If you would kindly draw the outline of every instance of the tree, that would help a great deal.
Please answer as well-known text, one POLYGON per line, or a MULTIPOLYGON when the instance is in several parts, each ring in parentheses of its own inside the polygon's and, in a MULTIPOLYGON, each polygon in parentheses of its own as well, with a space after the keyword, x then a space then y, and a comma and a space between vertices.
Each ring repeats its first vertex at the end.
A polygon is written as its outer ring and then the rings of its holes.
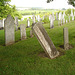
MULTIPOLYGON (((68 4, 69 4, 75 7, 75 0, 68 0, 68 4)), ((49 3, 55 0, 47 0, 47 3, 49 3)))

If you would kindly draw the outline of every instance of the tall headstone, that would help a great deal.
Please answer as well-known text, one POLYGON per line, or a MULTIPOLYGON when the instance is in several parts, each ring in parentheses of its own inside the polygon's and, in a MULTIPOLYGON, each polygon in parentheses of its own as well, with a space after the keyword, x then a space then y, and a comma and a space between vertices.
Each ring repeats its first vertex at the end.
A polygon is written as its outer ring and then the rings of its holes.
POLYGON ((14 35, 15 37, 14 26, 14 19, 9 15, 8 15, 4 23, 5 36, 5 44, 6 46, 14 43, 15 42, 15 38, 14 35))
POLYGON ((52 12, 53 19, 55 20, 54 12, 52 12))
POLYGON ((59 54, 59 53, 56 49, 52 41, 49 37, 46 31, 45 32, 45 28, 43 27, 41 22, 36 23, 33 27, 32 26, 33 32, 37 38, 39 42, 45 51, 45 52, 49 58, 53 59, 54 58, 58 56, 59 54))
POLYGON ((15 21, 16 31, 18 30, 18 17, 15 17, 15 21))
POLYGON ((21 24, 20 27, 21 39, 22 40, 26 39, 26 29, 25 24, 21 24))
POLYGON ((28 17, 27 20, 27 27, 30 27, 30 22, 28 17))
POLYGON ((72 16, 72 21, 74 21, 74 16, 72 16))
POLYGON ((71 16, 73 16, 73 10, 71 8, 71 16))
POLYGON ((68 32, 68 28, 65 27, 63 30, 64 30, 64 48, 65 50, 69 49, 69 43, 68 32))
POLYGON ((40 17, 39 14, 37 18, 38 22, 40 21, 40 17))

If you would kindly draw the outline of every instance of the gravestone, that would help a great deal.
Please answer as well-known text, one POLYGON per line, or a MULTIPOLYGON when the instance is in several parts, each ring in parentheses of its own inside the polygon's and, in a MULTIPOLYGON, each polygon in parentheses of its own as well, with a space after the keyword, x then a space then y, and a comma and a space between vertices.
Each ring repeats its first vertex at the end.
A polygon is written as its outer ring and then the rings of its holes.
POLYGON ((20 27, 21 39, 22 40, 26 39, 26 29, 25 24, 21 24, 20 27))
POLYGON ((14 26, 14 19, 9 15, 8 15, 4 23, 5 36, 5 44, 6 46, 9 45, 13 44, 15 42, 15 38, 14 35, 15 37, 14 26))
POLYGON ((45 17, 46 16, 43 16, 43 21, 45 17))
POLYGON ((53 28, 54 28, 54 18, 51 14, 50 19, 50 29, 53 28))
POLYGON ((69 43, 68 32, 68 28, 65 27, 63 30, 64 30, 64 48, 65 50, 69 49, 69 43))
POLYGON ((38 18, 38 23, 40 20, 40 16, 38 14, 37 20, 38 18))
POLYGON ((65 24, 65 17, 64 19, 65 13, 62 14, 63 24, 65 24))
POLYGON ((73 10, 71 8, 71 16, 73 16, 73 10))
POLYGON ((54 58, 58 56, 59 54, 59 53, 56 49, 52 41, 49 37, 46 31, 45 32, 45 28, 43 27, 41 22, 36 23, 35 26, 34 24, 32 28, 33 32, 37 38, 39 42, 45 51, 45 52, 49 58, 53 59, 54 58))
POLYGON ((58 13, 56 13, 56 20, 58 20, 58 13))
POLYGON ((74 16, 72 16, 72 21, 74 21, 74 16))
POLYGON ((18 30, 18 17, 15 17, 15 21, 16 31, 18 30))
POLYGON ((27 20, 27 28, 30 27, 30 22, 28 17, 27 20))
POLYGON ((68 23, 67 19, 66 22, 67 23, 68 23))
POLYGON ((59 26, 63 24, 62 23, 63 17, 61 11, 59 14, 59 19, 58 24, 59 26))
POLYGON ((0 28, 2 28, 3 27, 4 29, 4 20, 6 19, 2 19, 1 21, 0 19, 0 28))
POLYGON ((33 15, 33 23, 35 23, 35 15, 33 15))
POLYGON ((55 20, 54 12, 52 12, 53 19, 55 20))

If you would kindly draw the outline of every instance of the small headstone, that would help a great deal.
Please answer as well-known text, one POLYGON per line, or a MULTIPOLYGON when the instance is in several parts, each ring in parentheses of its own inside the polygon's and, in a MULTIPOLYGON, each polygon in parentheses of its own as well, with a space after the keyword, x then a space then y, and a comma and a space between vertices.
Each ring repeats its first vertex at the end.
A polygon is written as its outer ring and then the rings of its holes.
POLYGON ((46 16, 43 16, 43 21, 45 17, 46 16))
POLYGON ((56 49, 52 41, 49 37, 47 33, 42 25, 42 24, 43 23, 39 22, 37 23, 32 27, 33 31, 33 32, 36 36, 41 45, 45 51, 45 52, 49 58, 53 59, 54 58, 58 56, 59 54, 59 53, 56 49))
POLYGON ((72 16, 72 21, 74 21, 74 16, 72 16))
POLYGON ((68 28, 65 27, 64 30, 64 48, 65 50, 69 49, 69 43, 68 32, 68 28))
POLYGON ((58 20, 58 13, 56 13, 56 20, 58 20))
POLYGON ((35 23, 35 15, 33 15, 33 23, 35 23))
POLYGON ((20 27, 21 39, 22 40, 26 39, 26 29, 25 24, 21 24, 20 27))
POLYGON ((4 23, 5 36, 5 44, 6 46, 14 43, 15 42, 15 38, 14 35, 15 37, 14 26, 14 19, 9 15, 8 15, 4 23))
POLYGON ((71 16, 73 16, 73 10, 71 8, 71 16))
POLYGON ((67 23, 68 23, 67 19, 66 22, 67 23))
POLYGON ((70 15, 69 17, 69 23, 70 21, 70 15))
POLYGON ((18 30, 18 17, 15 17, 15 21, 16 31, 18 30))
POLYGON ((54 18, 51 14, 50 23, 50 29, 53 28, 54 28, 54 18))
POLYGON ((28 17, 27 20, 27 28, 30 27, 30 22, 28 17))
POLYGON ((55 20, 54 12, 52 12, 53 19, 55 20))
POLYGON ((40 17, 39 14, 37 18, 38 22, 40 21, 40 17))
POLYGON ((0 21, 0 28, 3 27, 4 29, 4 21, 5 19, 1 20, 0 21))

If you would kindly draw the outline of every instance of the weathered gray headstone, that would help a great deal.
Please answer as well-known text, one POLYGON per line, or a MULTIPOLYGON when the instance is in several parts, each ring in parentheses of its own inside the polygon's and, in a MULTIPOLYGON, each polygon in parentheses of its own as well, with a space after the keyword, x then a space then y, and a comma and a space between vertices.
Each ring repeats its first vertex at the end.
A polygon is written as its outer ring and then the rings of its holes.
POLYGON ((36 36, 41 45, 44 49, 47 55, 48 56, 50 56, 48 57, 52 59, 58 56, 59 54, 59 53, 56 49, 53 43, 49 37, 47 33, 42 25, 42 24, 43 23, 39 22, 37 23, 32 27, 33 31, 33 32, 36 36))
POLYGON ((16 31, 18 30, 18 17, 15 17, 15 21, 16 31))
POLYGON ((64 30, 64 48, 65 50, 69 49, 69 43, 68 32, 68 28, 65 27, 64 30))
POLYGON ((33 23, 35 23, 35 15, 33 15, 33 23))
POLYGON ((15 38, 14 35, 15 37, 14 28, 14 19, 9 15, 8 15, 4 23, 5 36, 5 44, 6 46, 14 43, 15 42, 15 38))
POLYGON ((26 39, 26 29, 25 24, 21 24, 20 27, 21 39, 22 40, 26 39))

